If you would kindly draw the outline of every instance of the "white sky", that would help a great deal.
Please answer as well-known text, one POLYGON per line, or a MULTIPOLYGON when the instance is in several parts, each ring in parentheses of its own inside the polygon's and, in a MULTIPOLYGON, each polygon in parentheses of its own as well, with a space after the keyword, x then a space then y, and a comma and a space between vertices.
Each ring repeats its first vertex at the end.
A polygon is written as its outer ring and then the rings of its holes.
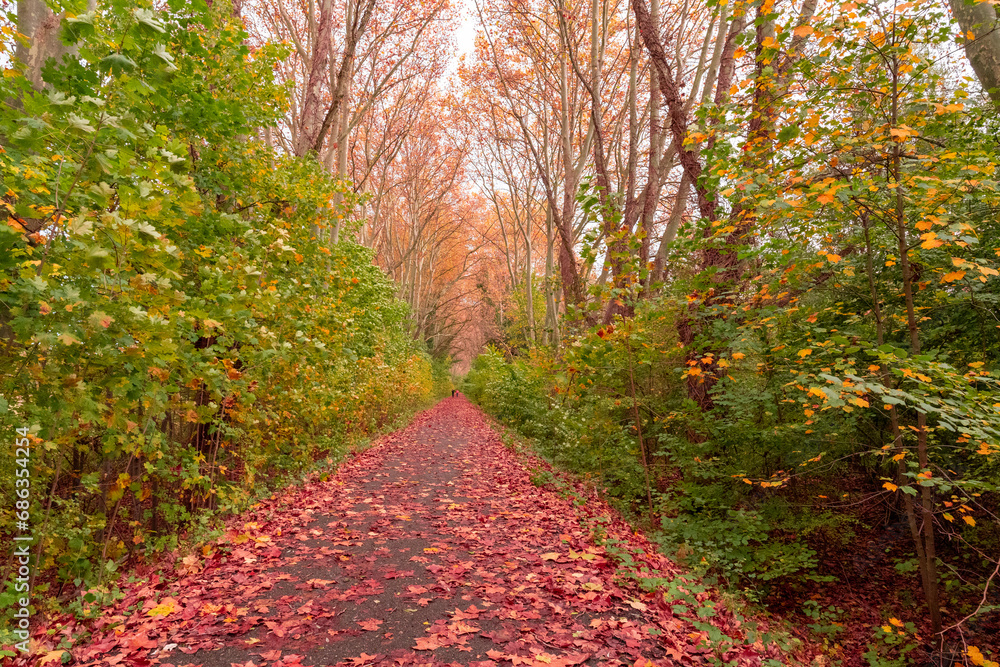
POLYGON ((465 54, 470 54, 474 49, 474 42, 478 17, 476 13, 475 0, 459 0, 461 18, 459 27, 456 32, 456 38, 457 50, 456 57, 465 54))

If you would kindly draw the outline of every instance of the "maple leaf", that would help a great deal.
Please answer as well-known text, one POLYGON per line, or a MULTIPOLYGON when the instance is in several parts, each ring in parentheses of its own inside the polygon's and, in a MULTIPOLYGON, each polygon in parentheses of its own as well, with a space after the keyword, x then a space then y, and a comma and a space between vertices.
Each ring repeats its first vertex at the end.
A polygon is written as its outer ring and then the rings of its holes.
POLYGON ((47 652, 39 661, 37 664, 40 667, 50 662, 56 661, 61 663, 64 652, 66 652, 61 649, 51 651, 47 652))
POLYGON ((271 661, 276 661, 280 658, 281 654, 281 650, 271 650, 260 653, 260 655, 264 660, 271 661))
POLYGON ((469 624, 459 621, 448 626, 449 629, 457 635, 472 633, 479 631, 481 629, 473 624, 469 624))
POLYGON ((175 612, 178 608, 177 602, 172 598, 164 598, 159 604, 151 609, 147 613, 148 616, 167 616, 175 612))
POLYGON ((359 626, 368 631, 377 631, 383 622, 381 619, 370 618, 363 621, 359 621, 358 624, 359 626))
POLYGON ((306 583, 310 585, 314 588, 320 588, 331 585, 337 583, 335 580, 313 579, 309 579, 306 583))
POLYGON ((366 653, 362 652, 360 656, 350 659, 355 666, 360 666, 367 662, 374 661, 379 655, 370 655, 366 653))
POLYGON ((556 561, 562 555, 556 552, 550 552, 548 553, 544 553, 539 556, 543 560, 556 561))
POLYGON ((446 645, 447 644, 442 643, 438 635, 427 637, 420 637, 416 639, 416 643, 413 648, 416 650, 435 650, 446 645))
POLYGON ((453 620, 457 621, 462 620, 475 619, 479 618, 480 610, 473 605, 470 605, 465 611, 457 609, 453 613, 453 620))

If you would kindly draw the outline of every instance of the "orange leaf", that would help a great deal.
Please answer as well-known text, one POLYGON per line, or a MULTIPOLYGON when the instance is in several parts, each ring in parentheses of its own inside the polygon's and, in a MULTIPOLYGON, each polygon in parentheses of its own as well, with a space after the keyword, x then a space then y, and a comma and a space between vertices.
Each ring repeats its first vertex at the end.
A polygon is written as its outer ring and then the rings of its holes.
POLYGON ((954 271, 947 273, 942 276, 941 282, 950 282, 960 280, 966 275, 966 271, 954 271))

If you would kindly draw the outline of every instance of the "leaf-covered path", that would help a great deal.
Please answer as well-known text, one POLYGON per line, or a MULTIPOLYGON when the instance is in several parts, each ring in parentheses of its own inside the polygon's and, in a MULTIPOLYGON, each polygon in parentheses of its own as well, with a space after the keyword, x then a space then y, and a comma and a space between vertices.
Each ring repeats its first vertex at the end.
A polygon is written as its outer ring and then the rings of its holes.
MULTIPOLYGON (((659 594, 646 593, 619 572, 620 564, 592 540, 591 527, 599 515, 608 537, 621 539, 648 575, 675 579, 681 574, 596 498, 573 502, 552 490, 533 485, 520 458, 506 448, 478 409, 459 397, 446 399, 370 449, 344 463, 337 473, 266 502, 238 520, 219 542, 177 564, 180 575, 139 584, 98 622, 91 643, 73 650, 74 664, 230 667, 234 665, 534 665, 707 664, 714 651, 706 639, 659 594)), ((760 654, 752 646, 729 647, 726 657, 744 665, 761 664, 760 654)), ((738 632, 733 616, 719 610, 713 619, 731 636, 738 632)))

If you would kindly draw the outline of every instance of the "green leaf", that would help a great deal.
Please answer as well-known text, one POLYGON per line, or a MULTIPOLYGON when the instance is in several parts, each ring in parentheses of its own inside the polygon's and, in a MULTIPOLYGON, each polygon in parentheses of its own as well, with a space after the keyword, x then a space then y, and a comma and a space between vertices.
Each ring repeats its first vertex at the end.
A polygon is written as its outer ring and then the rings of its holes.
POLYGON ((118 74, 132 72, 137 68, 137 64, 130 58, 121 54, 115 53, 102 58, 99 62, 100 69, 118 74))
POLYGON ((152 32, 163 34, 166 30, 164 24, 158 19, 153 11, 148 9, 135 9, 134 16, 140 26, 152 32))

